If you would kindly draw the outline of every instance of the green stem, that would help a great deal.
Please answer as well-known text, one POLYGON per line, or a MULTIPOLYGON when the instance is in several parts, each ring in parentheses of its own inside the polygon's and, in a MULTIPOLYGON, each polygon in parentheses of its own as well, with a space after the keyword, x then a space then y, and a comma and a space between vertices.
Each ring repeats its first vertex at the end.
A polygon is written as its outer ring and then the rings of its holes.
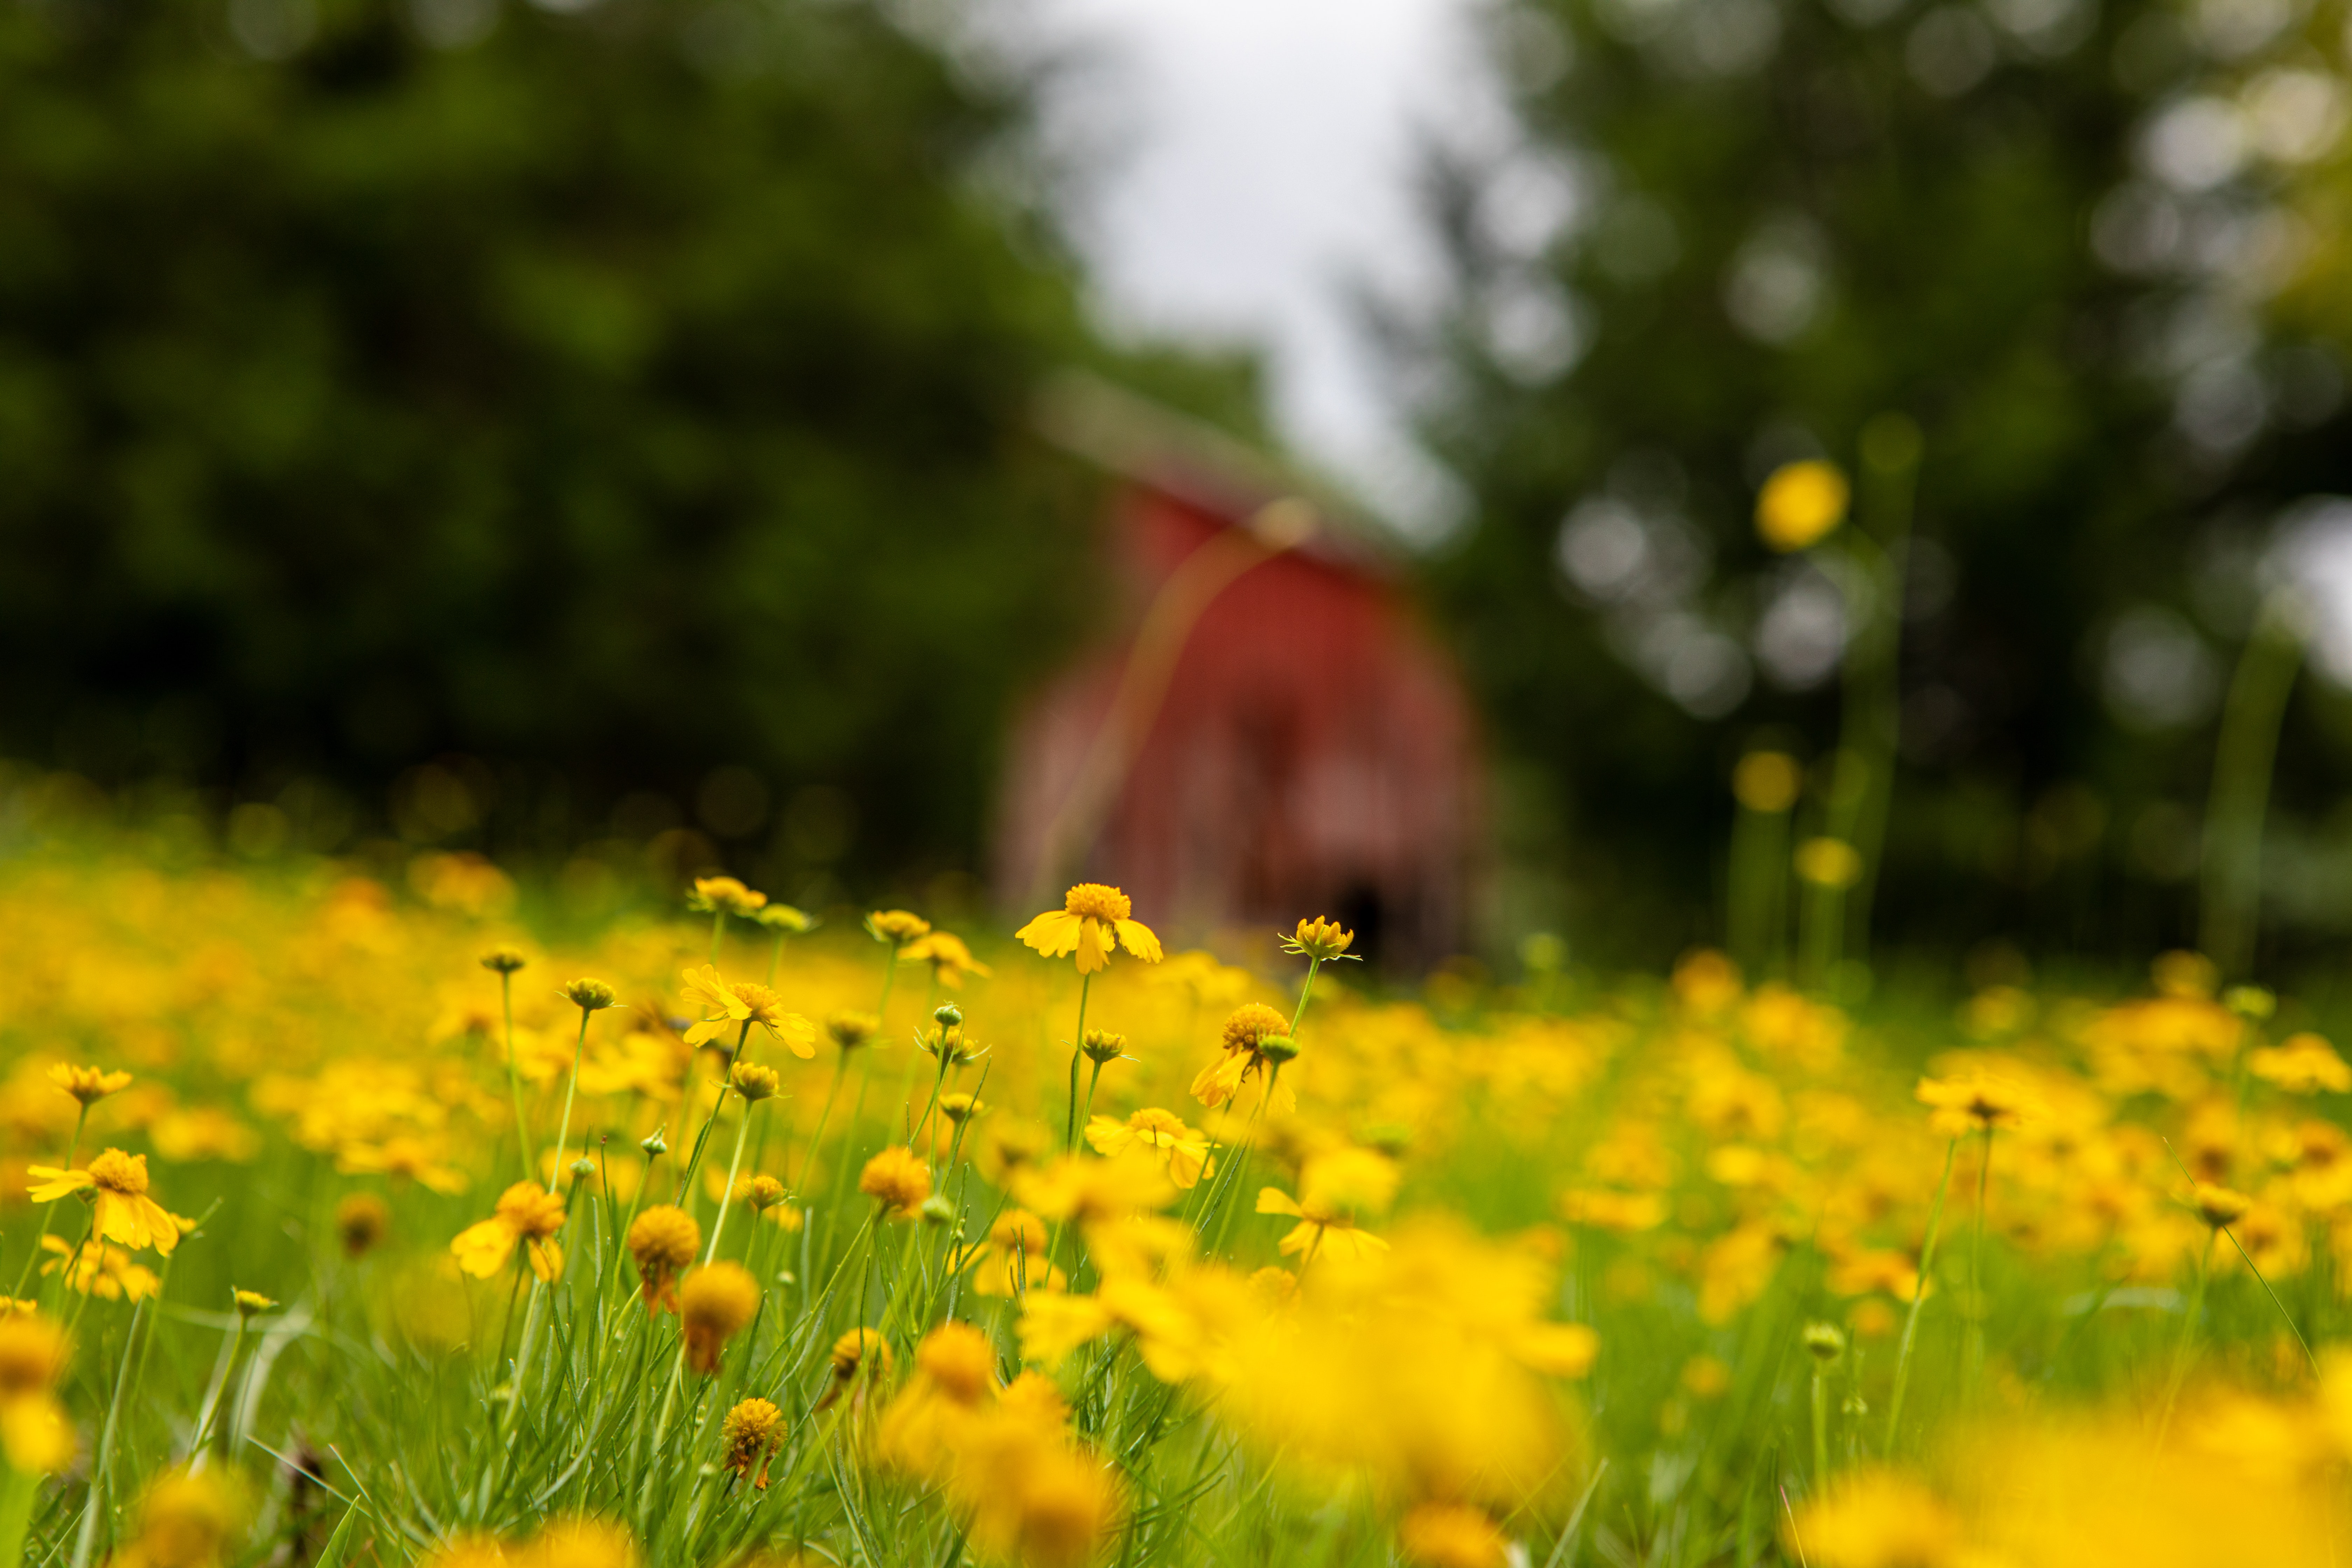
POLYGON ((720 950, 726 916, 726 912, 723 908, 715 908, 709 963, 715 968, 720 950))
POLYGON ((500 978, 507 1064, 525 1181, 537 1181, 535 1154, 531 1146, 514 1045, 511 1001, 511 972, 500 970, 500 978))
MULTIPOLYGON (((131 1352, 148 1302, 143 1299, 134 1310, 131 1332, 127 1339, 93 1464, 92 1479, 81 1529, 72 1559, 74 1568, 87 1568, 93 1555, 109 1479, 111 1456, 132 1360, 131 1352)), ((237 1349, 232 1347, 229 1370, 234 1371, 237 1349)), ((201 1458, 203 1445, 200 1440, 193 1449, 201 1458)), ((241 1339, 245 1318, 240 1312, 238 1331, 241 1339)))
POLYGON ((1077 1014, 1077 1024, 1068 1073, 1068 1114, 1066 1125, 1065 1152, 1076 1152, 1078 1107, 1078 1064, 1082 1057, 1085 1036, 1085 1020, 1090 989, 1091 973, 1081 976, 1081 993, 1077 1014))
POLYGON ((1821 1363, 1816 1359, 1811 1377, 1811 1405, 1814 1471, 1813 1489, 1817 1495, 1825 1486, 1828 1476, 1827 1414, 1828 1399, 1827 1383, 1821 1363))
POLYGON ((1934 1256, 1959 1138, 1950 1141, 1925 1237, 1917 1281, 1906 1317, 1893 1380, 1886 1435, 1882 1456, 1891 1460, 1895 1444, 1922 1303, 1931 1279, 1934 1256))
MULTIPOLYGON (((684 1206, 692 1180, 697 1173, 709 1136, 730 1087, 722 1079, 711 1111, 698 1132, 687 1163, 681 1172, 676 1202, 684 1206)), ((741 1060, 751 1022, 748 1019, 743 1022, 732 1059, 741 1060)))
POLYGON ((592 1010, 583 1007, 580 1030, 575 1045, 575 1060, 567 1089, 555 1152, 554 1168, 549 1175, 548 1190, 551 1193, 557 1190, 562 1179, 565 1149, 568 1145, 568 1132, 575 1100, 578 1078, 584 1054, 584 1041, 592 1014, 592 1010))
POLYGON ((726 1186, 722 1192, 719 1211, 713 1224, 703 1261, 707 1267, 715 1258, 739 1173, 755 1101, 745 1100, 730 1163, 726 1186))
POLYGON ((1971 1244, 1967 1383, 1971 1397, 1977 1392, 1981 1377, 1985 1343, 1985 1320, 1988 1310, 1982 1275, 1982 1256, 1989 1192, 1989 1177, 1994 1134, 1994 1127, 1988 1121, 1983 1129, 1984 1142, 1979 1175, 1976 1213, 1971 1244))

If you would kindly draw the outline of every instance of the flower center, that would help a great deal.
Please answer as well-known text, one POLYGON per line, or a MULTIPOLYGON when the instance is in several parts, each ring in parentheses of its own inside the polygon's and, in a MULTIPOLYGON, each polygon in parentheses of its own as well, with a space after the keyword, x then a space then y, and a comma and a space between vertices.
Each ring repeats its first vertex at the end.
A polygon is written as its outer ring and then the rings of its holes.
POLYGON ((1113 922, 1129 918, 1132 907, 1131 900, 1118 889, 1103 884, 1083 883, 1070 888, 1066 900, 1066 912, 1087 919, 1113 922))
POLYGON ((101 1189, 128 1195, 142 1194, 148 1190, 149 1181, 143 1156, 129 1156, 117 1150, 107 1150, 91 1162, 89 1170, 94 1184, 101 1189))

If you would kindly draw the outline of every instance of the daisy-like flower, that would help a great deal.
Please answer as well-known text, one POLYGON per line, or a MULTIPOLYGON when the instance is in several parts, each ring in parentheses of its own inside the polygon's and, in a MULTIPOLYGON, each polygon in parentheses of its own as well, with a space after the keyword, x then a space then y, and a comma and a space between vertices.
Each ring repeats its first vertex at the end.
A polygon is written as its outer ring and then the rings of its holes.
POLYGON ((887 1379, 892 1370, 893 1355, 888 1344, 878 1331, 869 1327, 853 1328, 838 1337, 828 1353, 832 1377, 827 1389, 814 1408, 820 1412, 831 1408, 847 1392, 862 1370, 871 1368, 874 1379, 887 1379))
POLYGON ((725 1343, 751 1321, 759 1308, 761 1293, 756 1279, 740 1265, 721 1260, 688 1273, 680 1290, 678 1310, 688 1363, 696 1373, 707 1375, 717 1372, 725 1343))
POLYGON ((875 940, 898 952, 931 931, 931 922, 906 910, 873 910, 865 917, 865 927, 875 940))
POLYGON ((1204 1174, 1213 1174, 1215 1165, 1206 1134, 1192 1129, 1171 1112, 1156 1107, 1138 1110, 1124 1121, 1101 1114, 1092 1118, 1086 1131, 1087 1141, 1098 1153, 1113 1158, 1139 1145, 1159 1156, 1171 1182, 1180 1189, 1192 1189, 1204 1174))
POLYGON ((508 1264, 519 1245, 525 1247, 530 1268, 541 1280, 551 1283, 562 1275, 562 1252, 551 1238, 566 1220, 563 1199, 531 1181, 511 1184, 496 1203, 493 1216, 470 1226, 453 1239, 450 1248, 461 1270, 477 1278, 491 1279, 508 1264))
POLYGON ((815 1030, 807 1019, 784 1008, 778 994, 767 986, 751 983, 726 983, 713 964, 683 972, 688 995, 706 1007, 706 1018, 689 1026, 683 1037, 687 1045, 696 1047, 724 1037, 748 1024, 757 1024, 801 1058, 814 1058, 815 1030))
POLYGON ((674 1205, 659 1205, 646 1208, 632 1224, 626 1235, 626 1245, 641 1274, 641 1293, 649 1316, 666 1309, 674 1313, 678 1310, 675 1283, 680 1273, 694 1261, 702 1242, 701 1231, 697 1220, 674 1205))
POLYGON ((1366 1149, 1342 1149, 1309 1161, 1303 1173, 1299 1196, 1296 1199, 1274 1187, 1261 1188, 1255 1212, 1291 1216, 1299 1222, 1279 1243, 1280 1253, 1351 1261, 1388 1248, 1388 1243, 1357 1228, 1359 1217, 1385 1210, 1396 1189, 1400 1174, 1392 1162, 1366 1149))
POLYGON ((1338 921, 1326 918, 1300 919, 1293 935, 1279 939, 1284 952, 1321 963, 1344 959, 1360 961, 1360 956, 1346 951, 1352 943, 1354 933, 1342 928, 1338 921))
MULTIPOLYGON (((1269 1076, 1274 1067, 1297 1055, 1286 1018, 1271 1007, 1255 1003, 1244 1005, 1230 1015, 1222 1031, 1225 1054, 1197 1075, 1189 1091, 1205 1106, 1213 1109, 1236 1098, 1250 1078, 1269 1076)), ((1296 1094, 1286 1087, 1278 1087, 1275 1097, 1276 1108, 1295 1112, 1296 1094)))
POLYGON ((52 1083, 86 1107, 121 1090, 132 1081, 132 1075, 127 1071, 108 1072, 94 1067, 82 1067, 58 1064, 51 1067, 47 1075, 52 1083))
POLYGON ((990 967, 977 960, 962 939, 944 931, 934 930, 897 950, 899 962, 925 962, 930 963, 935 980, 950 990, 959 989, 967 974, 988 978, 992 973, 990 967))
POLYGON ((1914 1098, 1937 1112, 1930 1120, 1937 1132, 1954 1138, 1977 1128, 1987 1130, 2017 1125, 2032 1108, 2031 1094, 2020 1084, 1996 1077, 1979 1075, 1942 1079, 1920 1079, 1914 1098))
POLYGON ((722 876, 695 879, 687 901, 689 910, 707 913, 721 912, 740 918, 752 918, 769 902, 765 894, 751 889, 738 879, 722 876))
POLYGON ((1159 939, 1149 928, 1131 919, 1132 902, 1120 889, 1102 884, 1082 883, 1068 889, 1064 910, 1042 912, 1014 933, 1017 939, 1049 958, 1075 953, 1077 972, 1084 976, 1108 968, 1113 946, 1121 946, 1143 962, 1158 963, 1164 955, 1159 939))
POLYGON ((94 1235, 136 1250, 151 1247, 166 1257, 175 1248, 182 1230, 171 1214, 148 1195, 149 1179, 145 1155, 133 1156, 110 1147, 91 1161, 87 1168, 29 1167, 31 1200, 45 1204, 80 1191, 93 1193, 94 1235))
POLYGON ((135 1261, 131 1252, 114 1245, 88 1241, 78 1247, 58 1236, 41 1237, 39 1248, 47 1256, 38 1271, 44 1279, 65 1271, 65 1284, 81 1295, 94 1295, 108 1300, 125 1300, 135 1302, 155 1294, 161 1288, 161 1277, 135 1261))
POLYGON ((859 1191, 880 1203, 887 1218, 910 1218, 931 1194, 929 1168, 909 1147, 887 1146, 868 1160, 861 1170, 859 1191))

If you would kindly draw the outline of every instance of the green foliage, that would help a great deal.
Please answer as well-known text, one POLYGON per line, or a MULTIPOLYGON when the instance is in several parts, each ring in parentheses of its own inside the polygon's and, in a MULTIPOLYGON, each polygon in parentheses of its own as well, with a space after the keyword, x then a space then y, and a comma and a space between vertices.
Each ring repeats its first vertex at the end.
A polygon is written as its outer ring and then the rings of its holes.
POLYGON ((524 5, 303 0, 9 6, 0 27, 0 658, 12 693, 0 745, 112 779, 167 772, 269 796, 301 773, 373 792, 402 764, 456 752, 502 766, 492 839, 509 848, 590 833, 621 790, 651 786, 685 801, 715 765, 843 790, 918 858, 968 854, 1008 696, 1074 626, 1073 562, 1092 499, 1025 434, 1033 384, 1066 359, 1096 357, 1051 230, 1009 190, 1025 162, 1025 83, 992 81, 865 5, 619 0, 564 16, 524 5))
MULTIPOLYGON (((1451 370, 1429 429, 1474 490, 1477 522, 1435 575, 1462 630, 1466 662, 1514 755, 1507 802, 1530 841, 1565 831, 1566 908, 1534 909, 1607 951, 1643 952, 1705 936, 1729 813, 1728 766, 1752 740, 1773 740, 1820 759, 1838 734, 1837 682, 1707 681, 1696 643, 1748 644, 1801 568, 1764 550, 1748 523, 1756 489, 1774 463, 1819 453, 1856 472, 1861 428, 1885 410, 1910 416, 1926 434, 1903 671, 1904 746, 1881 900, 1881 931, 1948 946, 1990 932, 2107 951, 2184 939, 2194 818, 2212 765, 2210 700, 2165 723, 2127 727, 2101 698, 2109 630, 2126 612, 2159 606, 2200 647, 2216 691, 2252 617, 2247 563, 2278 507, 2302 493, 2347 485, 2343 420, 2326 396, 2299 397, 2247 312, 2263 290, 2252 262, 2125 261, 2127 197, 2189 226, 2260 216, 2276 183, 2261 164, 2212 192, 2168 188, 2146 171, 2146 127, 2161 105, 2217 73, 2167 6, 2053 7, 2041 33, 2007 32, 1975 9, 1727 1, 1655 5, 1569 0, 1516 5, 1507 16, 1523 143, 1493 167, 1454 166, 1437 183, 1459 289, 1441 352, 1451 370), (2269 423, 2218 441, 2179 410, 2198 321, 2236 331, 2269 423), (1650 566, 1618 587, 1574 586, 1556 556, 1565 520, 1599 500, 1646 527, 1650 566), (1581 199, 1562 237, 1530 247, 1513 218, 1514 191, 1562 168, 1581 199), (1583 344, 1571 358, 1551 327, 1564 308, 1583 344)), ((2312 805, 2338 752, 2332 699, 2300 698, 2281 788, 2312 805)))

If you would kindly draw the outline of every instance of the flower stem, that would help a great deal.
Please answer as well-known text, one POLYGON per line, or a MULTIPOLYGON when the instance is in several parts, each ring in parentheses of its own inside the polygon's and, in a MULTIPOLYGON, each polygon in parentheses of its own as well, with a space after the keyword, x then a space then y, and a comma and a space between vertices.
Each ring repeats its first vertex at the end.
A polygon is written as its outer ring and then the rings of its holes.
POLYGON ((511 972, 499 970, 505 1037, 505 1052, 525 1181, 536 1181, 535 1157, 530 1141, 514 1045, 511 1000, 511 972))
POLYGON ((554 1168, 549 1175, 548 1191, 554 1192, 561 1183, 564 1151, 568 1144, 568 1133, 576 1095, 577 1081, 584 1054, 584 1041, 592 1015, 591 1010, 583 1007, 579 1035, 575 1044, 575 1059, 567 1090, 555 1152, 554 1168))
POLYGON ((1891 1459, 1896 1439, 1921 1307, 1931 1276, 1934 1256, 1959 1138, 1950 1141, 1923 1244, 1922 1256, 1913 1299, 1907 1312, 1893 1380, 1884 1458, 1891 1459))
POLYGON ((2157 1446, 2160 1447, 2167 1436, 2178 1397, 2190 1368, 2197 1325, 2201 1313, 2210 1271, 2210 1266, 2214 1242, 2210 1231, 2205 1247, 2200 1250, 2197 1273, 2174 1356, 2174 1364, 2168 1382, 2167 1397, 2156 1436, 2157 1446))
POLYGON ((756 1102, 746 1100, 730 1166, 726 1187, 722 1192, 719 1212, 714 1221, 703 1261, 708 1266, 715 1258, 738 1176, 750 1126, 752 1108, 756 1102))
MULTIPOLYGON (((55 1204, 43 1205, 42 1224, 12 1293, 16 1297, 22 1297, 37 1266, 55 1215, 55 1204)), ((89 1102, 81 1102, 74 1131, 68 1143, 64 1168, 70 1171, 78 1155, 79 1144, 86 1125, 89 1110, 89 1102)), ((15 1557, 0 1555, 0 1562, 15 1563, 15 1557)))
POLYGON ((1822 1367, 1817 1360, 1811 1373, 1811 1405, 1814 1470, 1812 1481, 1813 1489, 1817 1493, 1825 1486, 1828 1475, 1827 1414, 1828 1396, 1827 1383, 1822 1367))
POLYGON ((1069 1110, 1066 1127, 1065 1152, 1074 1152, 1076 1147, 1078 1107, 1078 1064, 1082 1057, 1085 1036, 1084 1026, 1091 984, 1091 973, 1081 976, 1081 994, 1078 1006, 1076 1032, 1074 1038, 1068 1075, 1069 1089, 1069 1110))

